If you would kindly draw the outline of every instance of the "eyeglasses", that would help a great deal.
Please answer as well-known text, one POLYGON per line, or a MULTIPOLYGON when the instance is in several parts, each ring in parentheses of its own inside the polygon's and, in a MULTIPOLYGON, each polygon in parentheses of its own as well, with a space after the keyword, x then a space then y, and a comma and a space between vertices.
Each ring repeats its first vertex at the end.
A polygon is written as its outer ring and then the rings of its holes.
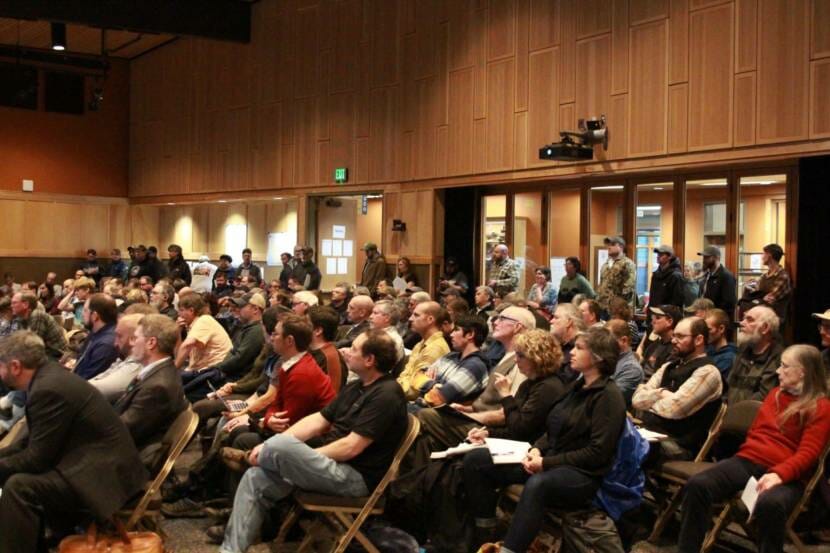
POLYGON ((496 317, 495 322, 500 322, 507 321, 511 322, 515 324, 519 324, 521 323, 517 320, 503 315, 498 315, 500 316, 496 317))
POLYGON ((830 323, 818 323, 817 327, 819 331, 823 330, 829 332, 830 332, 830 323))

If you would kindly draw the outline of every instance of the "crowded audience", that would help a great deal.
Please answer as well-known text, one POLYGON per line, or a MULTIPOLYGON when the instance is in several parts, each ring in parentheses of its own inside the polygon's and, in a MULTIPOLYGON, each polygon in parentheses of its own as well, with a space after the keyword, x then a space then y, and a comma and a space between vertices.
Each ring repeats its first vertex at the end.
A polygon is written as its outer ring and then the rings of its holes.
MULTIPOLYGON (((232 255, 188 260, 179 244, 168 245, 164 260, 155 246, 139 245, 98 257, 92 248, 71 276, 49 271, 38 280, 19 283, 7 272, 0 298, 0 440, 0 480, 0 551, 32 551, 51 546, 92 519, 107 520, 137 497, 170 453, 163 437, 180 414, 192 409, 200 421, 191 447, 202 451, 164 483, 162 514, 170 518, 212 518, 205 537, 225 553, 242 553, 255 543, 272 539, 286 515, 286 500, 297 490, 347 498, 368 497, 386 474, 406 433, 408 416, 421 424, 389 493, 390 507, 403 496, 439 524, 422 525, 391 507, 387 522, 412 534, 427 551, 451 550, 442 534, 453 528, 457 550, 514 553, 536 550, 551 527, 545 511, 606 514, 620 552, 644 539, 670 495, 655 476, 667 462, 695 460, 723 409, 749 400, 761 405, 747 433, 708 450, 706 470, 697 471, 683 488, 675 534, 681 553, 699 551, 712 523, 712 506, 737 496, 752 476, 758 480, 754 538, 760 551, 781 551, 786 538, 785 524, 830 440, 830 310, 818 305, 813 315, 821 347, 788 343, 784 329, 793 289, 777 243, 764 247, 764 271, 738 289, 716 246, 703 247, 699 275, 690 281, 671 246, 660 245, 643 306, 636 293, 637 269, 619 235, 604 240, 609 255, 594 290, 577 257, 566 257, 562 267, 532 265, 528 271, 503 243, 493 247, 482 276, 475 282, 452 255, 435 274, 401 256, 388 262, 375 243, 365 243, 356 281, 325 285, 311 246, 301 244, 281 255, 277 269, 257 265, 248 247, 235 265, 232 255), (502 463, 494 449, 501 439, 521 448, 514 460, 502 463), (518 503, 511 505, 505 490, 516 483, 518 503)), ((822 494, 813 494, 811 508, 827 513, 822 494)), ((827 529, 826 521, 813 517, 810 529, 827 529)), ((569 531, 591 536, 588 524, 569 531)))

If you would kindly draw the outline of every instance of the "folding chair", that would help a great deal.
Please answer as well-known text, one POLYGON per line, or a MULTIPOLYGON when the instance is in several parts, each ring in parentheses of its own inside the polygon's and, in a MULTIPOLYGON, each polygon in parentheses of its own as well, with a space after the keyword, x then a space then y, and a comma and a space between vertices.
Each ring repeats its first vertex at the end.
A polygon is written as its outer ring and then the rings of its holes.
MULTIPOLYGON (((794 529, 795 522, 802 513, 806 511, 811 497, 824 474, 825 464, 830 453, 830 441, 825 446, 819 458, 816 469, 808 482, 802 495, 790 513, 785 524, 786 534, 799 553, 807 553, 812 550, 805 545, 794 529)), ((720 534, 732 520, 736 511, 746 512, 745 508, 740 504, 740 492, 732 500, 728 501, 715 521, 714 525, 705 538, 701 551, 705 553, 711 550, 715 544, 720 534)), ((745 515, 736 521, 742 528, 747 536, 752 534, 747 525, 745 515)))
POLYGON ((691 477, 710 468, 714 463, 705 461, 712 447, 721 433, 746 435, 761 405, 760 401, 748 400, 729 406, 723 404, 713 421, 706 440, 693 461, 671 461, 663 464, 659 470, 652 472, 651 476, 663 481, 672 488, 672 494, 666 507, 661 511, 649 536, 648 541, 656 541, 675 512, 680 502, 682 488, 691 477))
POLYGON ((186 410, 179 414, 164 436, 162 442, 167 458, 158 473, 146 488, 144 494, 133 509, 125 509, 118 513, 118 518, 127 520, 125 527, 127 531, 132 530, 148 513, 154 519, 159 514, 161 503, 160 488, 172 469, 176 461, 189 442, 196 430, 199 418, 189 405, 186 410))
POLYGON ((0 441, 0 449, 6 448, 15 442, 20 435, 24 432, 27 427, 26 424, 26 419, 24 416, 14 424, 0 441))
POLYGON ((293 494, 295 504, 281 526, 273 547, 278 548, 284 541, 290 529, 304 511, 320 514, 308 530, 298 549, 299 553, 308 550, 325 520, 341 532, 331 551, 335 553, 343 553, 354 538, 370 553, 380 553, 360 529, 369 515, 383 514, 385 502, 383 496, 387 487, 397 476, 399 465, 420 431, 420 421, 410 413, 408 417, 408 429, 385 475, 370 496, 357 498, 327 495, 298 491, 293 494))

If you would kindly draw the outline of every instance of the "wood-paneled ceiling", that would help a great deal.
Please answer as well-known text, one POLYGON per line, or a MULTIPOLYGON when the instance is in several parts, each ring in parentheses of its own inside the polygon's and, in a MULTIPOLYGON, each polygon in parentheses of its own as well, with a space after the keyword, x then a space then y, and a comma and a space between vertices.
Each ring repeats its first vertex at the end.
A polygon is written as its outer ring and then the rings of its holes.
MULTIPOLYGON (((36 21, 0 18, 0 44, 14 46, 19 44, 21 47, 47 50, 51 48, 51 30, 49 21, 36 21)), ((104 46, 109 56, 130 59, 140 55, 160 45, 175 39, 174 35, 166 34, 140 33, 118 30, 107 30, 104 46)), ((79 24, 67 24, 67 53, 101 55, 101 29, 79 24)))

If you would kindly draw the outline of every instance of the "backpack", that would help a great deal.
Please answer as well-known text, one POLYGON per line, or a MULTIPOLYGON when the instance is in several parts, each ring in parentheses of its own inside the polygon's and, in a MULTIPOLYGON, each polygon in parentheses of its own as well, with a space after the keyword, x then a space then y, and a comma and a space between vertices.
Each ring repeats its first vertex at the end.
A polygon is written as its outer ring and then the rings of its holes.
POLYGON ((640 505, 642 499, 645 482, 645 476, 641 466, 649 451, 649 444, 639 433, 627 416, 619 439, 616 457, 612 468, 605 476, 594 500, 593 505, 609 514, 613 520, 618 520, 622 514, 640 505))
POLYGON ((623 553, 624 551, 614 520, 604 512, 594 510, 585 512, 568 513, 564 515, 562 522, 563 530, 562 545, 558 553, 623 553))

